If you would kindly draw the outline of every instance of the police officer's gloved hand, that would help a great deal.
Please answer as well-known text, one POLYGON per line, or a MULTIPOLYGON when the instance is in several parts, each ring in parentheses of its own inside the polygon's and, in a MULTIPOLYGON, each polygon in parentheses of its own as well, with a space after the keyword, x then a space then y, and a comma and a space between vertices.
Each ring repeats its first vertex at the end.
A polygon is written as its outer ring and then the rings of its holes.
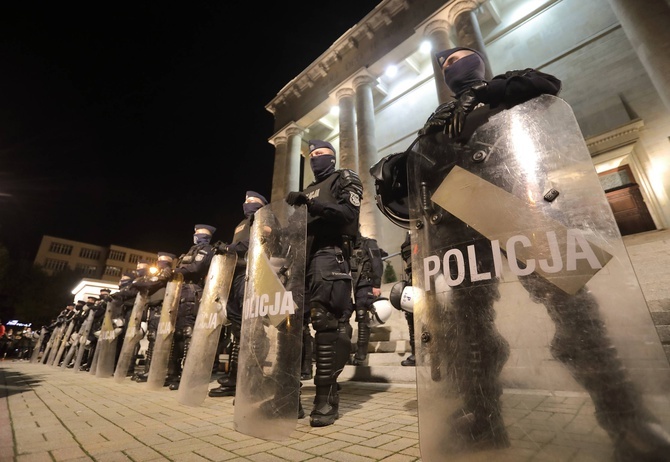
POLYGON ((447 128, 447 133, 450 138, 455 138, 459 136, 463 129, 467 115, 479 104, 481 103, 483 94, 486 90, 487 82, 479 82, 471 87, 459 96, 454 113, 447 128))
POLYGON ((222 255, 228 254, 230 253, 234 253, 234 252, 229 245, 221 241, 218 241, 212 245, 215 254, 222 255))
POLYGON ((419 136, 427 135, 442 132, 446 132, 446 128, 451 122, 457 104, 454 100, 449 102, 441 104, 431 115, 426 122, 423 128, 419 130, 418 135, 419 136))
POLYGON ((294 192, 289 192, 286 198, 287 203, 292 206, 299 206, 308 203, 308 199, 307 195, 301 192, 293 191, 294 192))

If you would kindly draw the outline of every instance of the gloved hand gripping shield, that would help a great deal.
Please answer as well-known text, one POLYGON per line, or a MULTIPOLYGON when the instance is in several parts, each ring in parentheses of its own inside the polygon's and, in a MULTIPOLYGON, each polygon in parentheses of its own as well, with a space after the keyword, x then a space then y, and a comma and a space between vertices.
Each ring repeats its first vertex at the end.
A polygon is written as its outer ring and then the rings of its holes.
MULTIPOLYGON (((600 425, 612 437, 610 442, 580 433, 580 441, 590 440, 583 457, 595 459, 614 450, 632 460, 650 460, 670 447, 666 433, 651 430, 670 427, 670 423, 653 416, 649 409, 659 410, 655 398, 670 394, 670 369, 612 213, 571 109, 561 98, 542 96, 495 115, 477 129, 466 144, 452 143, 444 132, 423 136, 406 152, 408 180, 408 222, 413 246, 412 263, 419 429, 422 461, 440 461, 461 455, 468 460, 490 460, 489 448, 503 455, 530 446, 506 431, 512 423, 517 434, 534 435, 533 411, 562 393, 580 392, 596 412, 579 415, 590 425, 600 425), (505 414, 516 406, 502 406, 509 395, 528 408, 528 415, 505 414), (538 396, 536 390, 546 390, 546 397, 538 396), (502 389, 513 389, 511 396, 502 389)), ((542 432, 567 441, 572 438, 569 425, 554 420, 542 432)), ((668 408, 658 414, 668 416, 668 408)))
POLYGON ((289 438, 297 425, 300 391, 301 352, 302 348, 306 247, 306 231, 307 215, 306 206, 291 207, 284 200, 266 205, 255 213, 251 232, 247 272, 248 278, 245 291, 235 405, 234 423, 236 431, 260 438, 276 440, 289 438))

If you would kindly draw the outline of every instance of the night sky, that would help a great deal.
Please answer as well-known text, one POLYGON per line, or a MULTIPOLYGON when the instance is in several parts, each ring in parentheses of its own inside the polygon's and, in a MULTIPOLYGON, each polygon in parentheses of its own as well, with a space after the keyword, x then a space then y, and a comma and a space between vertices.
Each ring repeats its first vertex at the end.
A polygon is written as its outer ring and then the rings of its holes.
POLYGON ((300 1, 270 3, 209 1, 203 2, 4 2, 0 9, 0 241, 16 256, 34 257, 43 234, 104 246, 113 244, 149 251, 186 252, 192 243, 193 224, 204 223, 218 227, 213 240, 231 241, 235 225, 241 220, 245 190, 253 189, 270 198, 274 149, 267 141, 273 134, 273 116, 264 108, 278 92, 348 30, 375 8, 379 1, 310 2, 300 1))

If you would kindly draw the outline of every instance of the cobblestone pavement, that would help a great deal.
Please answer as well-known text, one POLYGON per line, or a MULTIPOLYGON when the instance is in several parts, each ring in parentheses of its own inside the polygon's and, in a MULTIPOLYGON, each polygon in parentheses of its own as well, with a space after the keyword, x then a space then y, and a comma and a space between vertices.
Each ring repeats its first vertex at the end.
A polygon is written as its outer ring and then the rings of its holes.
MULTIPOLYGON (((340 417, 333 426, 310 428, 308 417, 298 420, 295 430, 287 440, 270 441, 248 436, 235 430, 233 397, 208 398, 198 407, 181 405, 176 399, 177 393, 166 388, 154 391, 129 379, 121 383, 85 373, 22 361, 0 361, 0 461, 34 462, 71 461, 241 461, 276 462, 281 461, 404 462, 421 461, 418 436, 417 394, 415 384, 342 382, 340 417)), ((511 442, 508 449, 481 450, 454 455, 448 447, 440 419, 421 421, 433 436, 432 443, 423 447, 437 456, 423 459, 431 462, 452 461, 512 462, 525 461, 579 462, 614 461, 612 445, 604 430, 595 422, 593 405, 588 395, 581 393, 505 390, 503 397, 504 418, 511 442)), ((670 397, 654 397, 652 403, 654 412, 667 430, 670 423, 670 397)), ((308 415, 315 392, 313 381, 305 381, 302 390, 302 401, 308 415)), ((209 388, 217 386, 214 379, 209 388)))

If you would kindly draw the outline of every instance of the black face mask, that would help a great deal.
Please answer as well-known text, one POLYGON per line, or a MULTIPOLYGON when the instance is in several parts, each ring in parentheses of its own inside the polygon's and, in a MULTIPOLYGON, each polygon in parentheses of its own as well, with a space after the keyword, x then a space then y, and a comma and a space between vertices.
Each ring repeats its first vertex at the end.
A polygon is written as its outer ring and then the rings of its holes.
POLYGON ((263 207, 263 205, 259 203, 255 202, 248 202, 243 203, 243 208, 244 214, 246 217, 250 217, 252 215, 258 210, 263 207))
POLYGON ((485 64, 481 58, 476 52, 458 60, 444 70, 444 79, 450 90, 457 96, 474 84, 483 80, 485 75, 485 64))
POLYGON ((211 237, 211 236, 205 233, 197 233, 195 234, 194 235, 194 244, 197 245, 205 245, 210 243, 211 237))
POLYGON ((317 180, 322 180, 331 173, 335 171, 335 156, 326 154, 327 155, 323 155, 312 157, 310 157, 310 166, 317 180))

